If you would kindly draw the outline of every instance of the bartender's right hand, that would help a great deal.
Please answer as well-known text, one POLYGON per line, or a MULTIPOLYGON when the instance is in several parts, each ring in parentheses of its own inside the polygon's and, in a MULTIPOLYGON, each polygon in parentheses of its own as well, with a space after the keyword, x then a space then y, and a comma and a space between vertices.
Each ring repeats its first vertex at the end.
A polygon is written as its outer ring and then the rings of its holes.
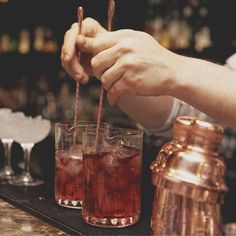
MULTIPOLYGON (((89 78, 93 73, 91 66, 91 59, 93 56, 92 54, 83 52, 81 55, 80 61, 78 55, 79 51, 77 46, 77 42, 79 35, 79 28, 78 23, 74 23, 71 27, 65 34, 64 41, 61 52, 61 61, 63 67, 70 76, 80 83, 85 84, 88 82, 89 78)), ((97 36, 97 35, 106 31, 98 22, 91 18, 86 18, 82 23, 81 34, 86 37, 90 37, 92 38, 97 36)))

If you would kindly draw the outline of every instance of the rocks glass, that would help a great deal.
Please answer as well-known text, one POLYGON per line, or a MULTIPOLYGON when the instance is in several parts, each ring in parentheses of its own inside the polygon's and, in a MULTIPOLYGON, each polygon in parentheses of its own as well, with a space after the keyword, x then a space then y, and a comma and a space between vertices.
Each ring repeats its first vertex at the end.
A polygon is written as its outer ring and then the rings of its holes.
POLYGON ((138 222, 140 215, 140 205, 141 201, 140 197, 141 187, 141 164, 143 137, 143 133, 141 130, 123 129, 109 129, 109 133, 106 129, 99 129, 98 135, 96 135, 96 129, 87 129, 83 134, 83 179, 84 183, 83 192, 83 201, 82 216, 84 221, 92 225, 103 227, 116 228, 128 226, 138 222))
MULTIPOLYGON (((55 158, 55 199, 58 204, 65 207, 71 208, 75 208, 80 209, 82 202, 82 133, 86 128, 91 127, 96 128, 96 123, 92 121, 80 121, 75 128, 74 123, 70 122, 66 123, 56 123, 55 128, 55 151, 56 149, 55 158)), ((108 124, 104 122, 100 124, 100 127, 108 128, 108 124)))

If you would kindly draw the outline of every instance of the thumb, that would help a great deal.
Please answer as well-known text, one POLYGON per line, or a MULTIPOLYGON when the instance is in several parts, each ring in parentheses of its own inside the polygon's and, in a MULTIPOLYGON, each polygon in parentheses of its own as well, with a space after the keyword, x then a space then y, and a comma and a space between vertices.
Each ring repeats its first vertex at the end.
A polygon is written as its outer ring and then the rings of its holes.
POLYGON ((77 38, 77 45, 80 51, 83 52, 93 54, 95 53, 94 46, 94 38, 84 37, 86 36, 80 35, 77 38))

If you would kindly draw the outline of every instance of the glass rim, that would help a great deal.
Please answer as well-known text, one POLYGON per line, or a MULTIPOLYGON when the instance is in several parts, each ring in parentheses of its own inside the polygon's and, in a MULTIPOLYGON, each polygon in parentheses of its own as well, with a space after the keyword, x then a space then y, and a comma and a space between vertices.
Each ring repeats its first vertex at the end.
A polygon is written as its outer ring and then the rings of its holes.
MULTIPOLYGON (((57 122, 55 123, 55 127, 58 127, 63 128, 67 126, 74 126, 74 122, 72 121, 66 121, 62 122, 57 122)), ((95 121, 78 121, 76 127, 81 126, 86 126, 88 124, 96 126, 97 124, 97 122, 95 121)), ((100 124, 107 125, 109 128, 109 123, 105 122, 100 122, 100 124)))
MULTIPOLYGON (((109 127, 103 128, 105 127, 101 127, 100 126, 99 131, 102 131, 103 133, 108 130, 110 134, 110 132, 111 130, 111 133, 117 131, 118 131, 116 135, 118 136, 119 135, 141 135, 139 134, 143 135, 143 130, 139 129, 129 128, 109 127)), ((89 135, 96 135, 97 128, 93 127, 87 127, 84 131, 83 133, 89 135)), ((100 135, 100 132, 98 132, 99 134, 97 135, 100 135)))

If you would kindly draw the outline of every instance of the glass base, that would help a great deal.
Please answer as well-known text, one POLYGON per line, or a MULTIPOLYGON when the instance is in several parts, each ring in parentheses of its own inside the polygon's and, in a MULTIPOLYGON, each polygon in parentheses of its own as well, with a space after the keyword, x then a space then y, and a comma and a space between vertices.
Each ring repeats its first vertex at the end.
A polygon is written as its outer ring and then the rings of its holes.
POLYGON ((0 170, 0 180, 10 180, 14 178, 15 178, 15 176, 13 170, 9 167, 4 167, 4 168, 0 170))
POLYGON ((25 173, 8 181, 10 185, 21 186, 35 186, 42 185, 44 182, 45 181, 33 179, 30 174, 26 173, 25 173))
POLYGON ((139 218, 139 214, 133 215, 135 216, 123 217, 118 217, 114 218, 110 217, 102 218, 98 218, 93 216, 82 214, 83 220, 87 223, 94 226, 108 228, 121 228, 129 226, 134 224, 138 222, 139 218))
POLYGON ((74 200, 70 200, 58 198, 57 200, 56 198, 56 203, 61 206, 68 208, 77 209, 82 209, 82 201, 74 200))

